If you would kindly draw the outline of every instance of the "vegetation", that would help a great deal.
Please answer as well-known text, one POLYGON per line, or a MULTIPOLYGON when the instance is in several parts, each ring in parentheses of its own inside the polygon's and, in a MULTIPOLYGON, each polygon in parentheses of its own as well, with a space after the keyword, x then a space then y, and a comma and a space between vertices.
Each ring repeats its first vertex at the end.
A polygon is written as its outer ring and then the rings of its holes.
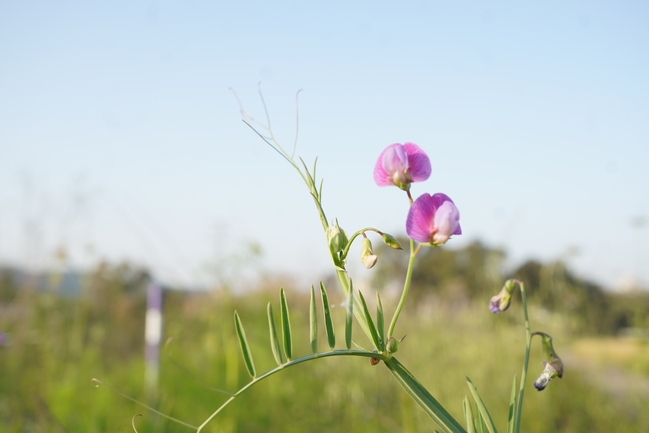
MULTIPOLYGON (((649 291, 635 291, 627 293, 614 293, 605 291, 601 286, 580 279, 571 273, 563 262, 557 261, 545 264, 530 260, 510 273, 502 271, 506 253, 498 249, 490 248, 477 241, 462 249, 437 248, 422 250, 415 263, 410 296, 413 304, 418 304, 423 300, 448 303, 454 306, 462 306, 477 300, 489 299, 506 278, 515 278, 525 282, 530 305, 544 309, 548 314, 561 315, 566 322, 567 331, 577 335, 616 335, 628 328, 649 329, 649 291)), ((378 247, 382 265, 374 274, 371 286, 385 290, 402 283, 398 279, 405 271, 408 257, 383 246, 378 247)), ((515 302, 520 302, 520 294, 515 292, 515 302)))
MULTIPOLYGON (((90 383, 93 376, 175 417, 194 423, 207 418, 227 397, 204 386, 234 391, 249 381, 231 316, 235 309, 244 322, 257 368, 263 371, 275 365, 269 346, 265 309, 270 300, 278 307, 278 287, 263 287, 240 296, 221 290, 208 293, 166 292, 164 319, 165 336, 174 336, 162 358, 158 394, 148 397, 144 391, 143 334, 147 272, 129 267, 103 264, 82 280, 80 296, 60 296, 58 278, 50 278, 47 290, 39 290, 27 280, 17 281, 8 271, 0 274, 0 330, 6 337, 0 348, 0 424, 6 432, 128 432, 135 413, 144 415, 134 420, 138 431, 190 431, 150 412, 105 387, 95 389, 90 383), (200 384, 178 364, 197 377, 200 384)), ((528 391, 522 430, 528 432, 620 431, 649 432, 649 417, 642 403, 649 394, 649 373, 646 368, 646 343, 641 339, 615 338, 626 327, 646 328, 648 297, 643 293, 621 295, 608 293, 571 275, 561 263, 543 264, 528 263, 514 273, 528 282, 532 320, 557 336, 555 347, 566 363, 565 377, 542 392, 528 391)), ((524 344, 520 314, 491 315, 486 305, 502 284, 502 275, 490 273, 505 255, 477 243, 462 250, 429 249, 418 258, 409 301, 395 332, 407 335, 398 356, 458 420, 462 418, 462 399, 467 393, 464 375, 470 375, 499 427, 505 426, 511 383, 504 380, 519 372, 524 344)), ((207 431, 232 432, 376 431, 403 432, 431 431, 428 419, 381 366, 371 366, 366 359, 336 358, 313 361, 276 375, 242 395, 209 425, 207 431)), ((293 351, 298 355, 310 353, 308 329, 309 297, 307 291, 286 289, 294 330, 293 351)), ((392 261, 381 253, 374 286, 389 291, 392 261)), ((541 372, 542 353, 533 348, 529 381, 541 372)), ((344 330, 345 308, 332 309, 336 328, 344 330)), ((339 304, 345 299, 333 284, 328 286, 331 304, 339 304)), ((372 345, 357 332, 354 342, 365 347, 372 345)))

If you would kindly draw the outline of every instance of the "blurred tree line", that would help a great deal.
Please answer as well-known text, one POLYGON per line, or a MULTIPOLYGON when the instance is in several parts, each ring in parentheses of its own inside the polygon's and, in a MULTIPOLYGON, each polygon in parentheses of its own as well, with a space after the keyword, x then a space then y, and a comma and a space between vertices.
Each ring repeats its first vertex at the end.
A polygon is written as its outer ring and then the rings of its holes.
MULTIPOLYGON (((530 307, 542 309, 566 316, 577 333, 614 335, 626 328, 649 328, 649 292, 638 290, 623 293, 607 291, 600 285, 581 279, 572 273, 561 259, 546 264, 531 260, 524 263, 512 272, 504 272, 505 252, 499 249, 487 247, 478 240, 460 249, 438 248, 423 248, 416 259, 409 296, 410 303, 443 302, 452 308, 475 302, 487 304, 491 296, 497 294, 506 279, 517 278, 525 283, 530 307)), ((401 290, 408 260, 408 252, 395 250, 382 246, 377 249, 380 261, 372 278, 372 286, 377 289, 390 290, 401 290)), ((520 302, 520 293, 515 291, 515 302, 520 302)), ((408 245, 408 239, 399 239, 402 245, 408 245)))

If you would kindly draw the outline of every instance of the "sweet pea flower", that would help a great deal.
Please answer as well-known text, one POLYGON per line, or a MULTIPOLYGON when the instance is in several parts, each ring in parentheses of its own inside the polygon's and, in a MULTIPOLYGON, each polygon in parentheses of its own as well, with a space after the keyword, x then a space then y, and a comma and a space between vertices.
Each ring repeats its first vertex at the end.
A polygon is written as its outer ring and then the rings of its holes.
POLYGON ((451 199, 443 193, 437 193, 431 196, 425 193, 415 200, 411 207, 407 217, 406 226, 406 232, 410 238, 420 243, 435 246, 443 244, 449 239, 451 235, 458 235, 462 234, 459 222, 459 212, 451 199))
POLYGON ((374 179, 377 185, 382 187, 394 185, 405 191, 409 190, 411 183, 424 181, 428 179, 431 173, 431 167, 429 158, 423 150, 413 143, 395 143, 388 146, 380 155, 375 165, 374 172, 374 179))

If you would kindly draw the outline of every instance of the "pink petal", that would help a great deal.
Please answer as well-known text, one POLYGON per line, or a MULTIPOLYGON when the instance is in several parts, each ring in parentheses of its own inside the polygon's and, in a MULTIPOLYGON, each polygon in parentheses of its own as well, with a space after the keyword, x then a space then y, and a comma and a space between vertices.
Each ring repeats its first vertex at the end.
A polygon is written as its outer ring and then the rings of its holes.
POLYGON ((383 163, 384 156, 387 151, 392 148, 396 146, 400 146, 397 142, 387 147, 383 150, 379 156, 375 165, 373 174, 374 178, 376 184, 381 187, 394 185, 391 179, 391 175, 385 170, 383 163))
POLYGON ((436 209, 433 197, 425 193, 418 197, 412 205, 408 214, 406 224, 406 231, 409 237, 420 243, 429 243, 432 232, 432 224, 436 209))
POLYGON ((417 144, 407 142, 403 146, 408 157, 410 179, 414 182, 419 182, 427 180, 430 176, 431 172, 431 166, 430 161, 427 155, 417 144))
POLYGON ((435 203, 437 208, 434 220, 434 224, 438 232, 444 238, 443 243, 453 234, 461 234, 461 230, 459 222, 460 215, 458 210, 454 203, 449 197, 442 193, 437 193, 433 195, 433 200, 435 203))

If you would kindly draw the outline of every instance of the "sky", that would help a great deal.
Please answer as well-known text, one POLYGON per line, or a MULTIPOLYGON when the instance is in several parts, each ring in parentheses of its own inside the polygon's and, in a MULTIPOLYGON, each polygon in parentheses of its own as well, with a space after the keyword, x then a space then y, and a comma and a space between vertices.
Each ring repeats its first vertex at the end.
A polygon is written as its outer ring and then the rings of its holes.
MULTIPOLYGON (((227 273, 244 282, 251 270, 299 275, 306 284, 316 283, 331 266, 318 218, 308 192, 295 172, 243 122, 234 89, 247 114, 263 123, 267 122, 257 89, 260 82, 276 139, 290 149, 296 132, 296 94, 300 88, 297 154, 310 164, 318 157, 318 176, 324 178, 324 210, 350 233, 369 225, 396 235, 404 234, 408 200, 398 188, 378 188, 371 177, 374 164, 382 149, 392 143, 415 142, 429 154, 433 170, 429 181, 413 185, 413 194, 445 192, 460 209, 463 234, 450 240, 444 248, 460 248, 475 240, 506 250, 509 268, 529 260, 565 260, 578 275, 617 290, 649 280, 649 3, 583 1, 509 2, 371 2, 239 1, 187 2, 0 2, 0 263, 42 270, 62 265, 54 256, 61 248, 67 252, 66 266, 83 269, 102 259, 146 266, 160 281, 187 286, 205 285, 227 273), (255 261, 248 250, 250 244, 260 245, 263 258, 255 261)), ((355 262, 350 258, 350 268, 361 276, 370 275, 355 262)))

